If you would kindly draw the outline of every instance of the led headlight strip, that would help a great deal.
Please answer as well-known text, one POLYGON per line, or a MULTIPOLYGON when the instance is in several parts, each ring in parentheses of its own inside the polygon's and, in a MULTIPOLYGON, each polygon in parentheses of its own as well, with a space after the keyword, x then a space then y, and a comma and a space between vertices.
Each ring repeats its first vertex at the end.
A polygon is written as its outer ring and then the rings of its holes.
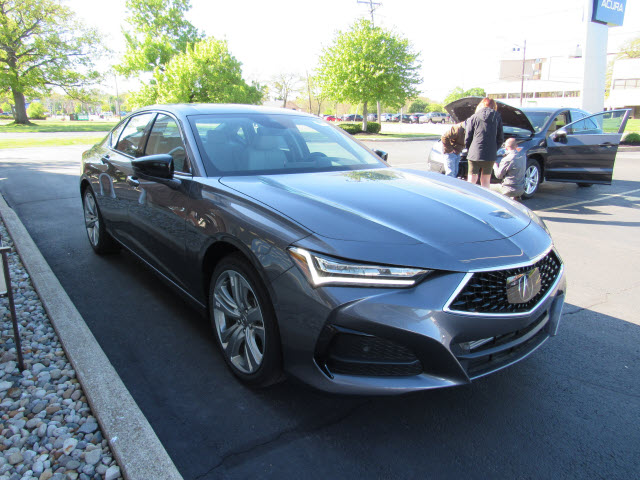
POLYGON ((290 247, 289 252, 295 262, 312 284, 318 286, 330 284, 339 285, 364 286, 395 287, 407 287, 415 285, 419 279, 431 272, 431 270, 406 267, 397 267, 352 263, 313 253, 298 247, 290 247))

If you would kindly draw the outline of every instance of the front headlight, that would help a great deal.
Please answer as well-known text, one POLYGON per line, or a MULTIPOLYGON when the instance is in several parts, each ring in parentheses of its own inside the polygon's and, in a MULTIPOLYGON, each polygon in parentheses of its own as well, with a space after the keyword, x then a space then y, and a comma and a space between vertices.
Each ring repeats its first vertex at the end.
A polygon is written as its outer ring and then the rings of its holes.
POLYGON ((409 287, 414 285, 433 270, 403 267, 384 266, 349 262, 314 253, 298 247, 290 247, 288 251, 296 264, 301 270, 313 286, 330 285, 393 287, 409 287))

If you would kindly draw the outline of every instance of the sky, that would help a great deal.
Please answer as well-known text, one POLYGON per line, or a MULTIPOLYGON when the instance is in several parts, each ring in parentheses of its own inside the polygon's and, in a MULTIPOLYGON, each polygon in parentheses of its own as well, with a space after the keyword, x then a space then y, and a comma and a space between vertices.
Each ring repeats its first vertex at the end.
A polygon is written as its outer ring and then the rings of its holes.
MULTIPOLYGON (((587 0, 379 0, 374 15, 375 24, 396 32, 410 41, 415 51, 421 53, 423 83, 419 87, 423 95, 440 102, 457 85, 466 89, 497 81, 500 59, 521 58, 522 53, 516 50, 527 40, 527 58, 569 55, 583 40, 584 32, 583 13, 587 0)), ((323 47, 330 45, 337 32, 346 30, 358 18, 370 18, 369 3, 362 4, 355 0, 240 0, 191 0, 192 9, 187 13, 187 19, 208 36, 227 40, 230 51, 243 65, 243 78, 265 84, 277 73, 296 73, 301 75, 314 70, 323 47)), ((103 60, 98 66, 102 68, 117 62, 125 47, 122 29, 126 27, 125 0, 63 0, 86 24, 98 28, 103 34, 107 44, 114 52, 113 58, 103 60)), ((609 27, 608 52, 615 53, 624 41, 640 36, 640 1, 628 0, 623 27, 609 27)), ((135 90, 139 84, 137 79, 118 78, 119 91, 135 90)), ((114 82, 104 84, 105 90, 114 89, 114 82)))

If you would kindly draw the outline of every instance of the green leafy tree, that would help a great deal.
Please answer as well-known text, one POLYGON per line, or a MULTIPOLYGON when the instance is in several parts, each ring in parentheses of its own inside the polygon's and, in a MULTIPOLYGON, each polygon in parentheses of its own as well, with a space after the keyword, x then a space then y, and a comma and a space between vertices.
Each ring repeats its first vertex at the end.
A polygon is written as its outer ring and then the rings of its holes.
POLYGON ((421 100, 417 100, 413 102, 412 102, 409 108, 409 113, 413 113, 426 112, 429 104, 425 101, 421 100))
POLYGON ((11 105, 7 102, 4 102, 0 107, 1 108, 3 112, 11 113, 12 111, 11 105))
POLYGON ((183 17, 190 8, 190 0, 127 0, 126 4, 129 15, 126 20, 132 28, 124 32, 126 44, 126 50, 122 63, 115 68, 119 73, 128 76, 145 71, 150 72, 157 68, 164 69, 174 55, 185 52, 188 45, 195 43, 205 36, 183 17))
POLYGON ((101 39, 95 30, 87 28, 75 20, 73 12, 56 0, 0 0, 0 94, 11 90, 15 106, 15 122, 19 124, 29 124, 25 107, 25 95, 33 95, 47 92, 54 86, 62 88, 70 95, 81 96, 85 86, 98 81, 100 76, 93 68, 93 61, 97 57, 101 39))
POLYGON ((213 38, 209 38, 188 47, 185 53, 175 55, 167 65, 165 70, 156 69, 152 83, 144 85, 140 91, 132 95, 127 103, 132 106, 137 107, 157 103, 178 103, 183 102, 260 104, 264 93, 263 88, 256 84, 250 85, 242 79, 241 63, 229 53, 226 41, 219 41, 213 38))
POLYGON ((419 54, 414 53, 408 40, 396 34, 374 26, 368 20, 359 20, 346 32, 338 32, 331 46, 324 49, 319 61, 318 77, 324 91, 329 98, 340 102, 363 103, 363 130, 366 131, 368 104, 377 101, 390 105, 403 105, 407 98, 415 98, 418 94, 416 87, 421 81, 419 73, 420 65, 419 54))
POLYGON ((45 119, 45 109, 42 103, 36 101, 32 101, 29 105, 27 109, 27 114, 30 119, 45 119))
POLYGON ((468 90, 464 90, 463 88, 458 86, 453 89, 447 96, 444 101, 445 106, 446 105, 454 101, 462 98, 474 96, 479 97, 485 97, 486 93, 484 89, 477 87, 472 88, 468 90))

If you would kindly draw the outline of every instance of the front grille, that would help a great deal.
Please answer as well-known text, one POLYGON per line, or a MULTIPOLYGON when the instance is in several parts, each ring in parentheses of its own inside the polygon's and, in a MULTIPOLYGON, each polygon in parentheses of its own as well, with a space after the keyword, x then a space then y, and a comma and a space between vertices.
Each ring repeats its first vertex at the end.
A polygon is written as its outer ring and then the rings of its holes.
POLYGON ((527 312, 533 309, 538 303, 549 291, 558 277, 561 267, 561 261, 552 249, 542 260, 530 266, 495 271, 479 272, 474 273, 449 306, 449 310, 472 313, 503 314, 509 314, 527 312), (507 293, 507 278, 520 274, 526 273, 537 267, 539 269, 541 284, 540 291, 526 303, 509 303, 507 293))
POLYGON ((338 332, 332 338, 327 350, 323 355, 322 362, 330 373, 350 375, 369 376, 408 376, 420 374, 423 369, 422 364, 409 348, 385 339, 373 336, 354 333, 338 332))

